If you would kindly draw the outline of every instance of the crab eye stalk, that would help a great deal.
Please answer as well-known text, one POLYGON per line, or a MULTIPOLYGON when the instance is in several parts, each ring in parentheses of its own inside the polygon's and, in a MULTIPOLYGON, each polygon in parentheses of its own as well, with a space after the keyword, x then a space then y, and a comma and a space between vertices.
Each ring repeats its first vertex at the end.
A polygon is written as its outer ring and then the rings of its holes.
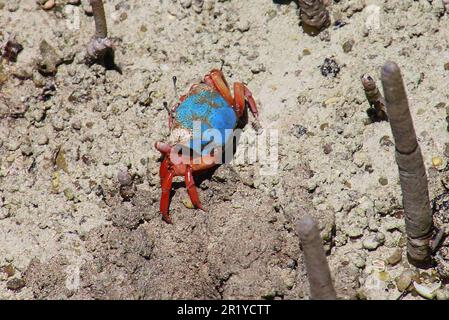
POLYGON ((172 78, 174 88, 175 96, 176 97, 178 97, 177 88, 177 78, 178 77, 174 76, 172 78))
POLYGON ((163 104, 164 107, 170 115, 171 112, 170 109, 169 109, 167 101, 164 101, 163 104))

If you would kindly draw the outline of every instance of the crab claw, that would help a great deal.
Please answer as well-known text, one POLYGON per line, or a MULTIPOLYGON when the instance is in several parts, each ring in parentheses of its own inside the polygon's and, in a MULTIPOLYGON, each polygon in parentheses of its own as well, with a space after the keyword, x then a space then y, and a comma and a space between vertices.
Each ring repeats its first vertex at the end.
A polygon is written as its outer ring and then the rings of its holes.
POLYGON ((162 153, 162 154, 167 155, 171 152, 172 147, 169 145, 165 143, 161 142, 155 142, 155 148, 162 153))

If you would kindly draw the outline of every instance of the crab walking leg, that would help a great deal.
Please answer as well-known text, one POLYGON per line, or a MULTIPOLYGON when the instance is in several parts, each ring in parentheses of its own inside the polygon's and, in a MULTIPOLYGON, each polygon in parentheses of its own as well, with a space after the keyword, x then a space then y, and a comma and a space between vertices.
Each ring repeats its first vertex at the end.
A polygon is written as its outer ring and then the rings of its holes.
POLYGON ((168 175, 169 171, 168 173, 169 162, 168 157, 165 157, 160 166, 159 174, 161 181, 161 186, 165 178, 168 175))
POLYGON ((172 224, 172 222, 168 214, 169 207, 170 201, 170 195, 172 187, 172 182, 174 174, 174 172, 173 171, 169 171, 167 176, 166 176, 162 182, 162 186, 161 187, 162 191, 160 203, 160 210, 163 217, 163 218, 167 223, 172 224))
POLYGON ((198 208, 204 211, 205 211, 200 201, 198 193, 195 184, 193 177, 192 170, 191 166, 187 166, 185 174, 185 182, 188 193, 193 205, 198 208))
POLYGON ((245 106, 245 101, 247 101, 251 112, 256 119, 258 119, 258 112, 257 105, 250 90, 242 83, 237 82, 235 83, 234 84, 234 92, 236 105, 239 111, 239 116, 243 115, 243 111, 245 106))
POLYGON ((234 82, 234 92, 235 106, 237 110, 236 109, 239 118, 243 115, 246 103, 245 101, 245 97, 244 90, 245 92, 244 85, 241 83, 236 82, 235 84, 234 82))
POLYGON ((244 86, 245 92, 245 97, 247 100, 248 101, 250 110, 255 118, 258 119, 258 112, 257 105, 251 92, 246 86, 244 86))

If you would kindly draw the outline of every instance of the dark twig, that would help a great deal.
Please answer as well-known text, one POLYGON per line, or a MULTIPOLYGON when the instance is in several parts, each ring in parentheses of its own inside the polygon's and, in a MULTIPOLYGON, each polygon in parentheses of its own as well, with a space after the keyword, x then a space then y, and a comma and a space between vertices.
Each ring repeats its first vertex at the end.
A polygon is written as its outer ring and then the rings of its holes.
POLYGON ((429 201, 427 177, 420 148, 418 144, 408 103, 405 89, 399 67, 393 62, 388 62, 383 66, 382 73, 382 81, 388 113, 396 147, 396 161, 399 168, 399 173, 402 192, 406 226, 407 240, 408 238, 407 249, 409 261, 414 265, 418 267, 424 267, 429 265, 431 252, 429 244, 432 234, 433 227, 432 214, 429 201))
POLYGON ((368 115, 373 122, 384 121, 388 121, 388 117, 386 111, 385 104, 385 100, 382 95, 378 89, 374 80, 370 75, 364 74, 361 78, 361 80, 365 93, 367 99, 371 107, 367 111, 368 115))
POLYGON ((297 226, 297 231, 299 235, 301 242, 308 277, 310 286, 311 298, 318 300, 336 300, 336 294, 333 285, 329 268, 316 221, 310 216, 304 216, 299 222, 297 226))
POLYGON ((113 69, 115 65, 113 61, 114 55, 113 48, 114 50, 114 45, 111 39, 107 35, 107 26, 104 7, 102 0, 90 0, 91 5, 95 23, 95 34, 90 42, 87 47, 87 57, 88 63, 98 62, 103 63, 108 67, 109 64, 113 69))
POLYGON ((301 10, 301 19, 304 30, 306 32, 313 35, 326 28, 330 25, 329 13, 324 4, 322 0, 298 0, 298 4, 301 10))

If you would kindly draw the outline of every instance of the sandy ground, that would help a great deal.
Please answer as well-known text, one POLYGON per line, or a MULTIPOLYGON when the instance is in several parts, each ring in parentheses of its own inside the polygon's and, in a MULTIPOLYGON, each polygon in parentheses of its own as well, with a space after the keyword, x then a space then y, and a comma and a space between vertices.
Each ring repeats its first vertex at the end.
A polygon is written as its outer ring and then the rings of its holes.
MULTIPOLYGON (((69 5, 68 1, 56 0, 56 6, 46 12, 34 0, 0 1, 0 41, 13 32, 24 48, 14 64, 3 61, 0 67, 0 299, 186 298, 205 299, 237 298, 298 299, 309 298, 308 284, 294 224, 304 213, 312 214, 320 223, 338 296, 343 299, 397 299, 412 280, 428 287, 437 286, 436 298, 448 300, 449 246, 447 239, 436 255, 436 267, 419 271, 407 263, 400 189, 391 131, 388 122, 369 123, 366 111, 368 107, 360 81, 361 73, 370 73, 379 83, 380 68, 388 58, 400 64, 408 92, 411 108, 429 179, 430 198, 439 198, 436 213, 439 228, 447 226, 448 182, 449 137, 446 119, 449 109, 447 86, 449 71, 443 66, 449 62, 449 17, 438 0, 334 1, 330 9, 333 24, 316 38, 305 34, 299 24, 299 9, 294 1, 247 0, 193 1, 159 0, 105 0, 110 35, 117 45, 115 60, 123 72, 84 65, 85 47, 93 33, 93 18, 84 12, 89 8, 86 0, 80 5, 69 5), (171 79, 176 74, 180 95, 212 68, 219 68, 224 59, 223 70, 229 82, 244 81, 252 91, 259 105, 262 130, 278 129, 278 169, 274 175, 262 175, 263 163, 228 164, 198 178, 200 196, 208 212, 187 209, 187 195, 183 183, 176 183, 170 210, 174 225, 164 223, 158 211, 160 154, 153 147, 155 141, 168 139, 167 115, 162 102, 175 100, 171 79), (116 175, 126 170, 133 178, 129 201, 124 201, 116 175), (333 58, 341 68, 336 77, 322 75, 320 68, 326 58, 333 58), (337 20, 347 23, 341 27, 333 27, 337 20), (56 75, 41 74, 54 70, 56 75)), ((403 299, 423 299, 413 290, 403 299)), ((243 135, 252 136, 250 124, 243 135)))

